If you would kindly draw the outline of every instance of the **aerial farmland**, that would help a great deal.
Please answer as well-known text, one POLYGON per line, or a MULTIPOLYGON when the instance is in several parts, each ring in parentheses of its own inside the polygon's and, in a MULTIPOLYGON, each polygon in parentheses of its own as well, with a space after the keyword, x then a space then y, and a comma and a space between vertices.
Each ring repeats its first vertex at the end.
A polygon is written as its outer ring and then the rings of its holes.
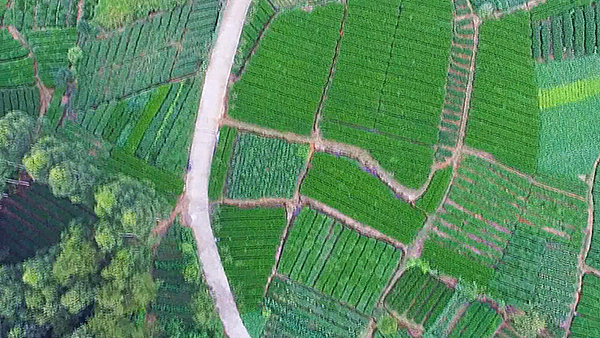
POLYGON ((590 0, 135 0, 0 0, 0 338, 600 338, 600 180, 596 177, 600 155, 600 4, 590 0))

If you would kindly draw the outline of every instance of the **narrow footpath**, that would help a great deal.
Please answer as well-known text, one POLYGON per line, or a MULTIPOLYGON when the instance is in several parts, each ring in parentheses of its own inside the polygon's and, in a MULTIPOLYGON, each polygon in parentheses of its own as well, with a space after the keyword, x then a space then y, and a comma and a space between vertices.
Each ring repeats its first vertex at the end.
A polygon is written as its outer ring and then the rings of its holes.
POLYGON ((235 303, 227 278, 224 271, 212 231, 210 222, 208 192, 208 186, 212 157, 216 143, 219 121, 223 114, 225 108, 224 104, 228 81, 248 8, 251 0, 227 0, 220 24, 216 41, 211 54, 202 92, 190 156, 190 169, 187 176, 185 196, 189 203, 184 218, 193 231, 198 247, 198 253, 203 267, 204 275, 216 301, 216 306, 226 333, 230 338, 249 338, 249 334, 243 324, 235 303))

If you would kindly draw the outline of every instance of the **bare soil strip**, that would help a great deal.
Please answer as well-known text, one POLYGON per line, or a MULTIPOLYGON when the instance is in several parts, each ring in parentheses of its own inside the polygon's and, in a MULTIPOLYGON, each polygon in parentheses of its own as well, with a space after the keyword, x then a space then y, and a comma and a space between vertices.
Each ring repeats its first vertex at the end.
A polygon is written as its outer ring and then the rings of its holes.
POLYGON ((247 200, 227 199, 222 199, 222 204, 243 208, 266 207, 282 207, 288 204, 293 203, 293 201, 283 198, 263 198, 256 200, 247 200))
POLYGON ((234 59, 244 23, 250 0, 227 0, 219 25, 218 34, 210 58, 203 87, 190 156, 190 169, 187 175, 185 193, 189 203, 184 211, 184 220, 193 230, 197 244, 199 257, 202 263, 204 275, 216 302, 216 308, 223 324, 225 333, 232 338, 250 338, 242 321, 235 302, 224 270, 221 261, 212 231, 210 220, 210 208, 208 196, 208 185, 213 152, 215 148, 220 119, 225 111, 225 105, 227 88, 234 59))

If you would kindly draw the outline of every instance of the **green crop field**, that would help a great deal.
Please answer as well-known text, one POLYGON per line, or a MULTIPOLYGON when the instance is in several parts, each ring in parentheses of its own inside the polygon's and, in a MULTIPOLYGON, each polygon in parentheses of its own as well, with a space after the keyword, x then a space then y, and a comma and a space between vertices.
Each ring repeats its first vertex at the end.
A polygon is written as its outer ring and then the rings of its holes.
POLYGON ((572 247, 580 245, 582 237, 582 229, 586 226, 587 215, 585 211, 587 207, 584 202, 533 185, 524 178, 476 157, 466 157, 462 162, 442 210, 433 221, 435 235, 424 246, 423 257, 431 262, 433 266, 451 275, 459 276, 469 281, 475 281, 481 285, 489 285, 498 262, 506 255, 505 250, 519 225, 524 224, 528 226, 538 235, 572 247))
POLYGON ((402 255, 400 251, 389 245, 363 236, 328 217, 305 207, 295 219, 287 239, 278 268, 279 273, 306 286, 312 287, 344 303, 357 309, 360 313, 370 314, 383 288, 388 281, 402 255))
POLYGON ((412 268, 402 273, 401 277, 396 283, 391 291, 388 295, 385 300, 386 307, 405 317, 416 324, 423 325, 425 330, 430 328, 443 311, 453 296, 455 290, 433 276, 425 273, 418 268, 412 268))
POLYGON ((349 2, 341 45, 335 68, 335 73, 323 107, 323 116, 320 126, 324 137, 365 148, 388 170, 392 171, 399 181, 410 187, 419 187, 428 176, 433 158, 432 147, 437 141, 439 123, 452 34, 452 7, 450 2, 424 1, 402 1, 402 11, 397 11, 401 1, 371 1, 358 0, 349 2))
POLYGON ((586 258, 586 263, 592 267, 600 270, 600 226, 595 226, 600 223, 600 177, 598 177, 598 169, 596 169, 596 174, 595 179, 593 183, 592 195, 593 201, 593 211, 594 209, 593 218, 594 219, 593 226, 594 224, 591 241, 590 249, 586 258))
POLYGON ((581 297, 576 309, 576 315, 573 319, 570 329, 570 337, 579 338, 589 337, 592 334, 597 334, 600 330, 600 319, 598 315, 598 304, 597 302, 600 296, 600 279, 597 275, 587 274, 583 276, 583 285, 580 297, 581 297))
POLYGON ((311 289, 284 279, 274 278, 270 285, 265 301, 265 307, 268 311, 268 317, 261 337, 265 338, 286 337, 333 337, 337 338, 358 337, 367 329, 368 319, 353 310, 326 296, 311 289))
POLYGON ((265 138, 247 133, 238 134, 231 156, 228 174, 226 180, 225 197, 233 199, 256 199, 273 197, 292 198, 301 169, 305 166, 308 155, 308 146, 290 143, 274 138, 265 138))
POLYGON ((355 161, 345 158, 337 158, 332 155, 321 153, 317 153, 312 159, 309 170, 301 186, 300 193, 306 196, 317 200, 333 207, 345 214, 376 229, 384 234, 404 242, 410 242, 422 225, 425 218, 423 213, 400 199, 386 186, 375 177, 362 169, 355 161), (364 187, 371 187, 367 191, 364 187))
POLYGON ((245 209, 221 205, 212 216, 213 230, 218 241, 219 251, 224 263, 225 271, 233 287, 238 304, 245 311, 250 311, 260 304, 266 283, 275 262, 274 256, 280 241, 280 237, 286 224, 286 218, 285 209, 279 208, 259 209, 261 208, 245 209))
POLYGON ((318 7, 309 13, 298 9, 283 13, 274 18, 259 44, 255 53, 248 62, 241 80, 234 85, 229 113, 232 118, 278 130, 289 131, 307 135, 311 133, 317 109, 327 81, 339 32, 343 9, 340 4, 333 4, 322 7, 318 7))
POLYGON ((600 106, 600 97, 595 97, 581 101, 543 110, 541 114, 540 140, 539 153, 537 163, 537 168, 539 172, 556 176, 569 178, 573 180, 578 180, 580 175, 590 174, 592 170, 592 165, 600 153, 599 139, 600 125, 597 120, 588 112, 597 110, 600 106))
POLYGON ((246 337, 257 338, 600 338, 600 317, 597 313, 600 261, 600 187, 597 164, 600 153, 600 2, 591 0, 0 0, 0 337, 5 338, 200 338, 246 337))
POLYGON ((487 21, 480 27, 480 37, 470 114, 465 144, 469 146, 489 152, 502 162, 523 171, 531 173, 535 171, 535 161, 538 150, 539 124, 539 111, 537 103, 537 92, 534 80, 534 62, 531 58, 531 32, 528 13, 518 13, 500 21, 487 21))
MULTIPOLYGON (((541 21, 534 21, 532 24, 533 34, 532 47, 533 57, 541 61, 549 62, 555 60, 568 59, 574 57, 578 58, 587 55, 595 54, 598 47, 598 42, 600 35, 600 31, 596 28, 600 21, 600 8, 590 1, 574 1, 572 6, 564 6, 560 13, 547 13, 553 15, 550 17, 543 17, 541 21)), ((537 13, 536 17, 542 16, 537 13)))

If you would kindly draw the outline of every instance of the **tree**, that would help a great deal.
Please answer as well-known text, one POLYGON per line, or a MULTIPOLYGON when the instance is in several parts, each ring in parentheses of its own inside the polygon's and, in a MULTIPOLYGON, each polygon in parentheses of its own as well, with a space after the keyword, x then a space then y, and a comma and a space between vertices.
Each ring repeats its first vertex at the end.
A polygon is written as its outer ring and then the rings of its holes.
POLYGON ((6 266, 0 266, 0 317, 4 317, 9 321, 15 321, 19 316, 23 314, 24 302, 24 291, 23 284, 19 277, 17 272, 14 268, 10 268, 6 266))
POLYGON ((540 333, 545 330, 546 324, 545 320, 541 317, 539 313, 530 309, 528 311, 514 315, 512 317, 512 325, 515 330, 521 337, 526 338, 534 338, 540 333))
POLYGON ((380 332, 384 335, 391 335, 397 332, 398 326, 398 324, 395 319, 388 314, 384 316, 377 322, 377 326, 380 332))
POLYGON ((207 287, 204 287, 200 290, 193 294, 192 299, 191 305, 194 315, 194 319, 196 323, 204 327, 216 330, 221 326, 218 314, 214 306, 214 302, 207 287))
POLYGON ((68 312, 74 315, 79 313, 88 306, 93 303, 95 296, 95 290, 91 287, 89 283, 83 282, 78 282, 65 293, 61 297, 61 304, 66 308, 68 312))
POLYGON ((33 146, 31 151, 23 160, 24 165, 29 174, 37 181, 49 185, 54 195, 58 197, 68 197, 73 203, 80 203, 93 204, 93 191, 101 172, 91 163, 91 159, 82 145, 77 143, 71 144, 53 137, 44 137, 33 146))
POLYGON ((4 191, 5 182, 16 170, 19 166, 24 155, 28 151, 33 139, 33 132, 35 125, 35 120, 26 114, 18 111, 13 111, 0 118, 0 189, 4 191))
POLYGON ((113 231, 121 235, 132 235, 145 243, 149 236, 152 229, 156 224, 158 219, 167 215, 168 205, 158 196, 152 187, 126 176, 119 176, 117 180, 102 186, 96 191, 95 196, 96 205, 94 210, 98 217, 106 219, 113 226, 113 231))
POLYGON ((107 220, 100 220, 95 231, 94 238, 96 243, 100 249, 103 253, 112 252, 117 246, 121 246, 123 242, 122 237, 118 236, 111 230, 111 226, 107 220))
POLYGON ((86 279, 96 272, 98 268, 99 253, 89 240, 84 235, 84 227, 80 224, 72 223, 67 233, 64 233, 60 245, 60 252, 54 263, 52 270, 53 275, 60 284, 65 286, 76 279, 86 279))

